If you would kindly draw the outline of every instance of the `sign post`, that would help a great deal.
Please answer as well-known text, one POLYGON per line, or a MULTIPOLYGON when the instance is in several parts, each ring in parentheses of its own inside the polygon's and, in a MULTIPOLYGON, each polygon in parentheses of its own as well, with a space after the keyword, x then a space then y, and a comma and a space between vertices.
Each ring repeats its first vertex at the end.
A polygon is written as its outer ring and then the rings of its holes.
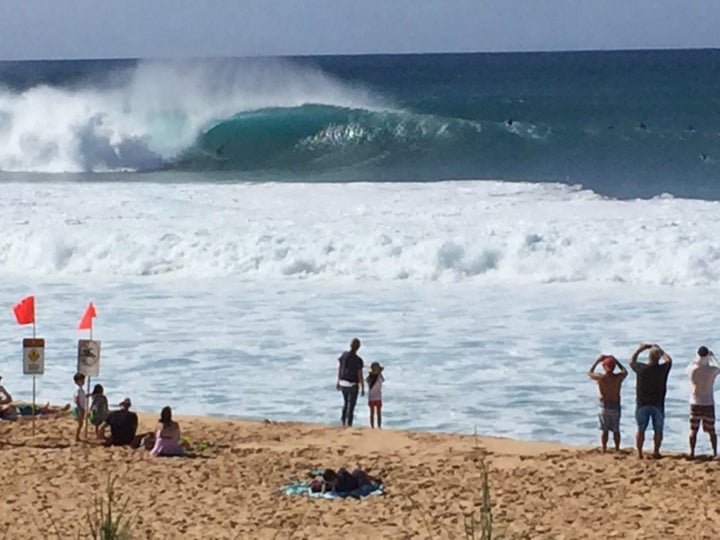
POLYGON ((32 433, 35 434, 36 398, 36 376, 44 374, 44 350, 45 340, 42 338, 23 338, 23 372, 24 374, 33 376, 32 398, 32 433))

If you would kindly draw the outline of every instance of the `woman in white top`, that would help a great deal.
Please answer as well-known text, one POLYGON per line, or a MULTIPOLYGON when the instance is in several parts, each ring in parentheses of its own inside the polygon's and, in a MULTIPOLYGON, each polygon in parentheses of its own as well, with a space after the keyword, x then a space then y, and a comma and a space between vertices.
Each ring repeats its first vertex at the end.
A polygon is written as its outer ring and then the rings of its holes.
POLYGON ((377 419, 377 427, 381 429, 382 417, 381 419, 382 399, 382 384, 384 380, 382 373, 384 368, 377 362, 373 362, 370 367, 370 372, 366 380, 368 384, 368 402, 370 410, 370 424, 373 429, 375 426, 375 416, 377 419))

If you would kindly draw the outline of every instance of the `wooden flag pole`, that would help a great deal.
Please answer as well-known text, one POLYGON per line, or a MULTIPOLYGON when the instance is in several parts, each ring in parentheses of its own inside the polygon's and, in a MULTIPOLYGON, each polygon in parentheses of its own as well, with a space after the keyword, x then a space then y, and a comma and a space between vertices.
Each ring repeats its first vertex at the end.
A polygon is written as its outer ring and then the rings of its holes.
MULTIPOLYGON (((86 442, 88 437, 89 421, 89 412, 86 408, 85 415, 85 435, 86 442)), ((89 399, 91 383, 91 378, 89 375, 87 379, 86 401, 86 405, 89 405, 89 399)))
MULTIPOLYGON (((85 411, 85 439, 87 442, 87 433, 90 428, 89 424, 90 410, 85 411)), ((85 398, 88 405, 90 404, 90 383, 93 379, 88 375, 88 384, 87 389, 85 393, 86 398, 85 398)), ((90 341, 92 341, 92 319, 90 319, 90 341)))
MULTIPOLYGON (((36 432, 35 426, 36 422, 35 418, 36 414, 36 376, 37 375, 33 374, 32 399, 32 435, 35 436, 35 430, 36 432)), ((33 319, 33 339, 37 338, 36 337, 36 325, 33 319)))
MULTIPOLYGON (((91 378, 89 375, 87 378, 86 402, 89 406, 90 387, 91 389, 91 378)), ((85 427, 85 440, 87 441, 88 437, 89 423, 89 411, 86 410, 85 427)), ((90 319, 90 340, 92 340, 92 319, 90 319)))

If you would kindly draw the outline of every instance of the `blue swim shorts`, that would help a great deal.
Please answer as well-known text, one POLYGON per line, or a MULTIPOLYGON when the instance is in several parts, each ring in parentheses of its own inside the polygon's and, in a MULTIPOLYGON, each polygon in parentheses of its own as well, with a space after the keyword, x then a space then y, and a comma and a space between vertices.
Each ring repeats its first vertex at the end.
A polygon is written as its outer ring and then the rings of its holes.
POLYGON ((651 405, 645 405, 637 407, 635 415, 639 431, 644 433, 647 428, 650 421, 652 418, 653 431, 656 433, 663 433, 664 417, 664 413, 661 408, 651 405))

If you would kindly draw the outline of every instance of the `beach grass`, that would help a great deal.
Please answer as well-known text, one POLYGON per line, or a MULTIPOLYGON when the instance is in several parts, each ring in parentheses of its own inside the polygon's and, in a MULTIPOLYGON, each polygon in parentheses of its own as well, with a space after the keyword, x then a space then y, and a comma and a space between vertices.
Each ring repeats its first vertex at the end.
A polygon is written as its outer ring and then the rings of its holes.
POLYGON ((479 510, 475 513, 465 516, 465 534, 466 540, 492 540, 493 534, 493 526, 492 505, 490 492, 488 467, 484 460, 480 458, 475 462, 481 472, 482 482, 479 496, 480 500, 479 510))
POLYGON ((93 540, 130 540, 132 536, 132 528, 133 518, 128 507, 129 501, 117 498, 114 488, 115 478, 109 475, 104 497, 95 497, 94 506, 87 513, 87 519, 88 533, 93 540))

